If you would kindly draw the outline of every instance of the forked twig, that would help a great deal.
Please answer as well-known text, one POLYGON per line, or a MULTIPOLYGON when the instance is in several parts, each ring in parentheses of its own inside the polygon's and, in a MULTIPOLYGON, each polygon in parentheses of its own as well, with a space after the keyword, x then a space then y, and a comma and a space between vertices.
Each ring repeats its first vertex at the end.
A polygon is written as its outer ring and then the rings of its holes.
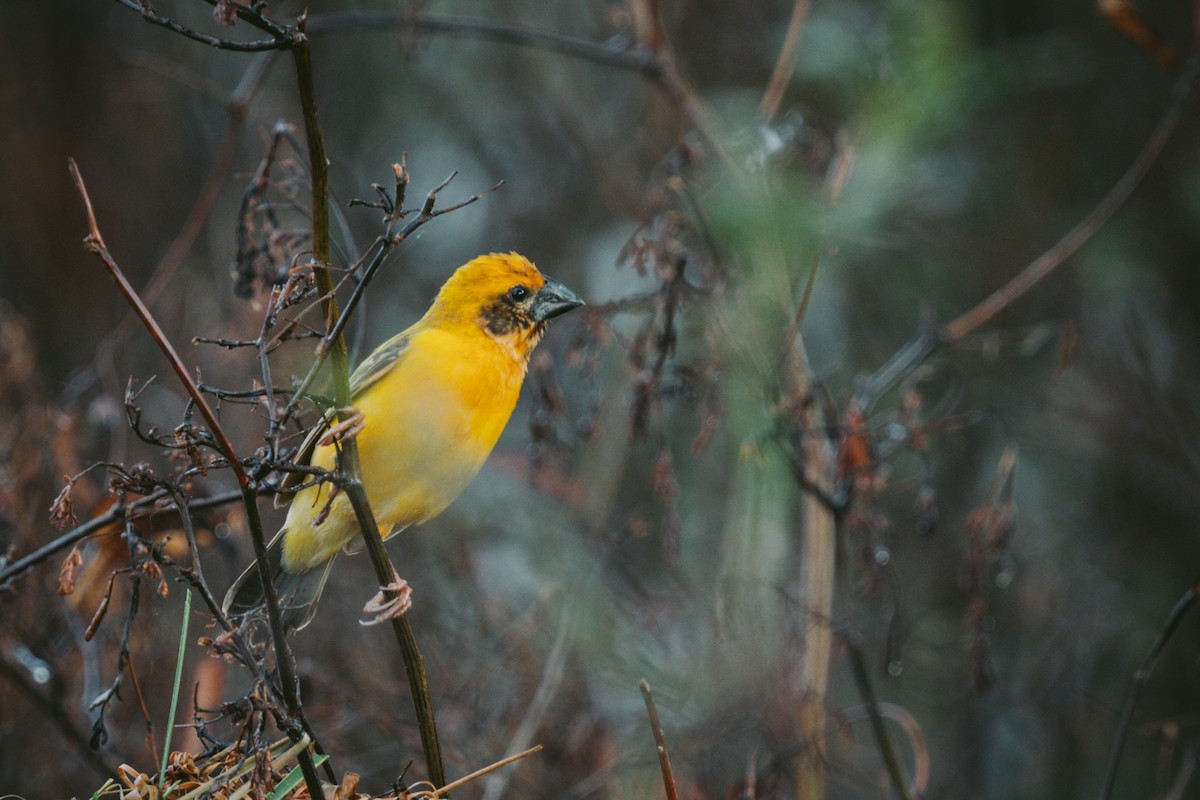
POLYGON ((1185 591, 1168 615, 1165 623, 1156 640, 1139 667, 1133 674, 1120 717, 1106 769, 1104 782, 1099 796, 1101 800, 1107 800, 1111 798, 1124 745, 1128 735, 1134 709, 1143 686, 1148 679, 1158 659, 1173 633, 1177 629, 1183 618, 1200 596, 1200 583, 1196 583, 1185 591))

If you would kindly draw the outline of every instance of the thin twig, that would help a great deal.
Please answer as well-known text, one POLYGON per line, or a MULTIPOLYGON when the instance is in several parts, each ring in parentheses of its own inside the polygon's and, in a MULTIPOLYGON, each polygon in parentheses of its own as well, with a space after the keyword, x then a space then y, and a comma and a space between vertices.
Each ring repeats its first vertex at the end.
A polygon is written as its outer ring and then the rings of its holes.
POLYGON ((1107 800, 1111 798, 1121 757, 1130 726, 1134 709, 1143 686, 1149 678, 1158 659, 1173 633, 1177 629, 1183 618, 1200 596, 1200 583, 1196 583, 1185 591, 1170 612, 1158 637, 1137 670, 1133 673, 1124 703, 1106 768, 1104 782, 1099 796, 1101 800, 1107 800))
POLYGON ((652 730, 664 786, 668 800, 678 800, 679 795, 671 766, 661 723, 653 698, 650 684, 643 678, 639 683, 639 687, 643 696, 652 730))
POLYGON ((1171 100, 1139 154, 1097 206, 1058 242, 984 300, 943 327, 940 336, 946 342, 957 341, 997 315, 1064 263, 1095 235, 1122 206, 1144 178, 1157 159, 1177 126, 1200 69, 1200 56, 1192 56, 1182 68, 1171 90, 1171 100))
POLYGON ((359 11, 314 14, 308 21, 307 30, 312 35, 368 30, 394 31, 409 34, 441 35, 456 38, 470 38, 539 49, 610 66, 631 70, 647 78, 655 79, 661 74, 661 66, 655 53, 647 49, 625 44, 603 44, 489 20, 423 14, 359 11))
POLYGON ((435 798, 447 797, 450 792, 470 782, 542 750, 544 745, 538 744, 521 752, 505 758, 486 767, 482 768, 429 793, 428 797, 435 798))
POLYGON ((872 731, 894 788, 904 800, 914 800, 914 796, 908 779, 890 738, 887 733, 857 636, 852 633, 847 633, 841 637, 850 655, 852 673, 870 720, 872 731))
POLYGON ((760 111, 768 122, 773 119, 778 110, 794 71, 797 49, 801 32, 811 6, 811 0, 795 0, 792 13, 782 46, 771 77, 760 104, 760 111))

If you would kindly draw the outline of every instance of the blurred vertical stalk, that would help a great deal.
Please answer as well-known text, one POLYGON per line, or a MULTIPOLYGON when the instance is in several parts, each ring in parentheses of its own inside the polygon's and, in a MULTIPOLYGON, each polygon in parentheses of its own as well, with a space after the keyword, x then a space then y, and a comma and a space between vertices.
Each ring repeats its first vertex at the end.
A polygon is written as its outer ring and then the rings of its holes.
POLYGON ((803 631, 795 712, 798 737, 803 750, 795 771, 796 796, 805 800, 826 796, 826 708, 833 645, 831 624, 835 584, 836 518, 827 503, 835 480, 836 452, 827 434, 820 402, 813 402, 813 381, 794 305, 816 259, 825 200, 801 182, 752 176, 725 193, 729 202, 714 215, 733 253, 735 298, 723 308, 723 337, 729 344, 725 403, 742 447, 737 464, 723 559, 723 623, 728 631, 757 633, 763 641, 737 641, 736 653, 769 652, 789 629, 803 631), (801 493, 785 448, 767 445, 785 420, 789 429, 800 431, 798 443, 806 481, 817 491, 801 493), (786 571, 799 531, 801 597, 798 622, 786 617, 779 588, 795 581, 786 571))
POLYGON ((726 510, 721 562, 719 615, 725 652, 735 653, 739 663, 729 674, 752 676, 768 664, 745 664, 745 658, 768 658, 785 635, 786 621, 780 588, 788 582, 787 567, 796 529, 796 486, 783 450, 770 445, 763 432, 773 430, 780 397, 779 361, 768 356, 782 351, 790 313, 788 306, 792 283, 786 244, 775 235, 779 215, 773 186, 744 178, 723 196, 721 204, 713 213, 732 252, 730 291, 724 293, 712 310, 716 330, 711 337, 724 343, 722 401, 740 448, 733 454, 731 494, 726 510))
MULTIPOLYGON (((797 716, 799 738, 804 747, 798 760, 796 776, 796 795, 799 800, 814 800, 824 797, 827 759, 826 734, 827 722, 826 703, 832 654, 832 625, 836 553, 836 519, 832 510, 816 493, 804 492, 802 504, 801 585, 803 612, 808 617, 800 677, 800 694, 797 716)), ((823 497, 832 497, 836 455, 826 436, 807 435, 801 449, 806 474, 823 497)), ((793 376, 803 398, 811 396, 811 374, 802 340, 796 338, 793 376)), ((802 413, 802 430, 813 432, 826 430, 820 403, 807 403, 802 413)))

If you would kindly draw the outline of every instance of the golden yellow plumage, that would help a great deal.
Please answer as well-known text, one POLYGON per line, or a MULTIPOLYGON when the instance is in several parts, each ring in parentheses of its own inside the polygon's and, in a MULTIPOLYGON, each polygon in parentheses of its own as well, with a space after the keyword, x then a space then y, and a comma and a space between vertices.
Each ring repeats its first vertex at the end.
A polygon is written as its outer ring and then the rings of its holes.
MULTIPOLYGON (((355 405, 363 416, 363 426, 357 435, 364 486, 382 532, 386 536, 429 519, 444 510, 477 474, 502 432, 516 404, 530 355, 543 333, 547 320, 583 303, 571 290, 545 278, 525 257, 512 253, 484 255, 464 265, 444 284, 429 311, 414 326, 379 346, 357 369, 350 380, 355 405)), ((289 627, 302 627, 310 618, 332 560, 339 550, 355 543, 360 530, 347 498, 324 482, 298 491, 292 500, 285 524, 271 546, 272 568, 289 627)), ((253 564, 229 591, 225 610, 240 614, 261 604, 262 591, 253 564)), ((333 444, 313 447, 309 463, 327 470, 336 468, 336 450, 333 444)))

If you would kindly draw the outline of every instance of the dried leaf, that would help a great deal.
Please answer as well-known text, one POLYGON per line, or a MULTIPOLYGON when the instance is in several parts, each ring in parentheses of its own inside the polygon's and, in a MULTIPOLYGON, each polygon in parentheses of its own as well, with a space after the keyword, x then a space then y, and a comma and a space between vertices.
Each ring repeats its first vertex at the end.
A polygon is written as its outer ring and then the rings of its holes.
POLYGON ((76 480, 69 476, 64 476, 65 485, 53 502, 50 508, 50 523, 60 529, 78 524, 78 520, 74 513, 71 495, 76 480))

